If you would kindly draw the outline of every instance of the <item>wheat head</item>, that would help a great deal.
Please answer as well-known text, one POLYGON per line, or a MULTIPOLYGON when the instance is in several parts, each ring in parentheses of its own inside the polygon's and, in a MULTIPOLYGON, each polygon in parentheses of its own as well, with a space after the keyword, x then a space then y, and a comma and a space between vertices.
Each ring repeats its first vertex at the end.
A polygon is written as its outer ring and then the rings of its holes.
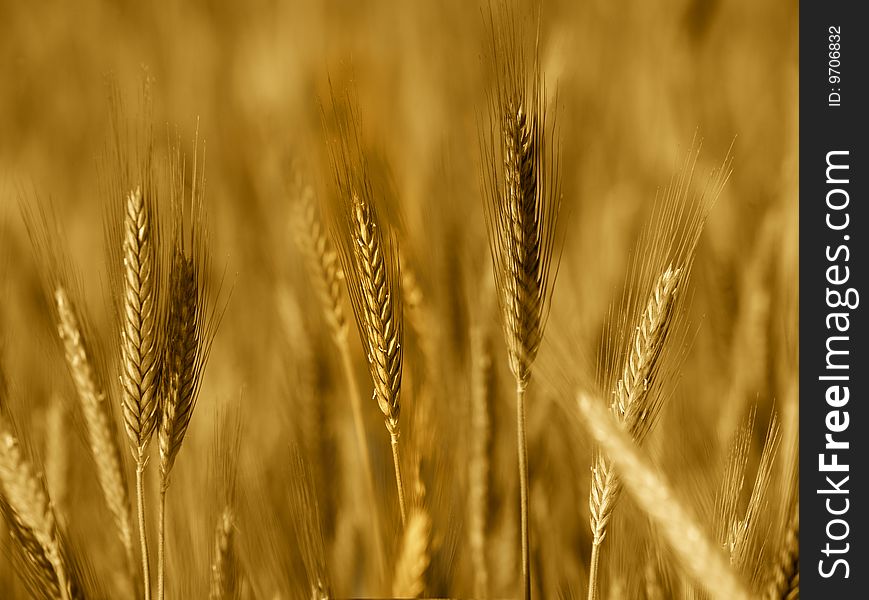
POLYGON ((124 426, 132 449, 138 463, 142 462, 157 424, 160 358, 161 349, 158 339, 158 295, 157 252, 153 227, 153 205, 139 187, 127 195, 123 223, 123 274, 121 353, 124 426))
POLYGON ((338 256, 323 226, 313 187, 300 182, 295 185, 298 189, 296 194, 297 198, 293 208, 294 238, 305 259, 310 280, 321 303, 327 323, 334 340, 340 345, 347 336, 347 325, 341 301, 341 290, 343 274, 338 256))
POLYGON ((10 531, 15 538, 32 574, 32 583, 42 583, 53 593, 54 597, 69 600, 80 597, 77 586, 67 565, 65 552, 62 545, 53 508, 43 483, 25 457, 16 438, 5 421, 0 421, 0 483, 9 518, 10 531))
MULTIPOLYGON (((639 320, 621 376, 616 385, 611 411, 631 435, 636 443, 642 443, 645 436, 654 424, 660 411, 659 395, 651 393, 657 371, 658 361, 666 342, 672 322, 672 315, 680 288, 682 270, 670 265, 660 277, 639 320)), ((595 459, 589 503, 594 544, 599 545, 605 537, 607 525, 620 493, 620 485, 610 462, 604 454, 598 453, 595 459)))
POLYGON ((129 559, 133 554, 130 506, 117 439, 115 435, 110 409, 105 396, 104 389, 91 362, 76 310, 65 288, 59 285, 55 291, 55 302, 58 318, 58 333, 62 342, 67 364, 77 392, 87 428, 89 445, 96 465, 97 476, 108 507, 114 519, 122 543, 129 559))

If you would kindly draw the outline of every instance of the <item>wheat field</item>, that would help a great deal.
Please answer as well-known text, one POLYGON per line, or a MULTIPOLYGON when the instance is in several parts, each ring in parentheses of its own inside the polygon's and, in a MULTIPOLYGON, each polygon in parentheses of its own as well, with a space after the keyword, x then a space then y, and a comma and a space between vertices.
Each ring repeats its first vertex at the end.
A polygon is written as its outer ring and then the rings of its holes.
POLYGON ((798 404, 797 3, 743 0, 425 2, 316 0, 142 4, 87 0, 72 4, 0 2, 0 508, 0 598, 273 599, 379 598, 795 599, 799 597, 798 404))

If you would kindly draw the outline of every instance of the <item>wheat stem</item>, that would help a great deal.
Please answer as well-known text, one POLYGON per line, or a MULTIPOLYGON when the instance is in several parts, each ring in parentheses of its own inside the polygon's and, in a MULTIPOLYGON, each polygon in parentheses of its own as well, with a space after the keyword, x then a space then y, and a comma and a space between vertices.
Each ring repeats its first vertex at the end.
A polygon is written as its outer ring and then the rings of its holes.
POLYGON ((588 600, 597 600, 597 578, 600 555, 600 542, 596 539, 592 545, 592 549, 590 561, 589 571, 588 600))
POLYGON ((165 592, 165 511, 166 489, 161 486, 158 511, 158 535, 157 550, 158 554, 157 561, 157 600, 163 600, 165 592))
POLYGON ((151 596, 151 588, 149 558, 146 529, 144 487, 144 472, 145 464, 141 457, 137 457, 136 481, 137 493, 137 508, 140 537, 141 557, 143 573, 144 597, 145 600, 150 600, 151 596))
POLYGON ((392 451, 399 505, 402 525, 404 526, 406 519, 406 508, 404 491, 399 457, 398 440, 398 432, 390 432, 391 446, 392 451))
POLYGON ((525 405, 526 385, 519 380, 516 390, 517 430, 517 445, 519 474, 520 496, 521 545, 522 561, 522 573, 524 596, 525 600, 530 600, 531 596, 529 533, 528 517, 529 513, 529 480, 527 458, 525 405))

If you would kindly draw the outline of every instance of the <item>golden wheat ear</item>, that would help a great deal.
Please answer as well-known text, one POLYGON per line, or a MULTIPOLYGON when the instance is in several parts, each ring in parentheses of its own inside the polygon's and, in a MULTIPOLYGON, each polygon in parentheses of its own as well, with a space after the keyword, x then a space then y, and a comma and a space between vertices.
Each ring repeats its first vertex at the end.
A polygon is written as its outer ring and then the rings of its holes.
POLYGON ((531 598, 527 449, 525 427, 525 396, 533 365, 543 337, 558 267, 557 223, 561 205, 557 130, 546 105, 546 90, 539 62, 539 35, 536 39, 529 61, 524 24, 511 3, 499 3, 501 14, 496 16, 490 3, 488 24, 491 31, 491 50, 495 84, 488 98, 488 124, 481 127, 484 213, 501 316, 511 370, 516 381, 517 444, 518 449, 523 587, 526 600, 531 598))
POLYGON ((154 199, 145 196, 141 186, 125 195, 123 225, 123 275, 122 298, 121 358, 124 422, 126 432, 138 468, 143 468, 148 446, 156 428, 162 345, 159 337, 160 295, 160 278, 158 268, 158 256, 159 238, 156 234, 154 199))
POLYGON ((198 136, 190 173, 177 145, 170 163, 172 233, 168 248, 167 278, 164 302, 166 335, 160 372, 161 415, 158 430, 160 461, 161 488, 167 489, 171 471, 186 434, 202 383, 202 378, 225 307, 218 308, 222 282, 212 291, 211 268, 211 252, 203 202, 204 186, 204 157, 200 154, 198 136))
POLYGON ((0 510, 5 518, 13 541, 16 559, 15 564, 21 577, 31 594, 36 597, 76 600, 83 597, 75 570, 71 568, 68 560, 69 554, 61 536, 51 501, 42 480, 25 454, 7 418, 3 415, 0 419, 0 510))
POLYGON ((323 222, 316 195, 313 186, 303 180, 301 174, 297 174, 292 183, 290 193, 292 197, 292 223, 295 242, 304 259, 309 278, 323 310, 323 314, 335 343, 340 346, 347 337, 347 324, 341 297, 342 281, 344 277, 339 257, 333 246, 323 222))
MULTIPOLYGON (((218 298, 211 292, 210 267, 210 251, 203 202, 204 184, 204 158, 200 153, 197 128, 192 168, 188 174, 179 146, 174 147, 170 166, 172 228, 165 308, 166 339, 162 358, 160 392, 161 415, 158 430, 160 485, 158 516, 158 599, 162 600, 165 592, 165 499, 170 483, 171 472, 186 435, 199 396, 203 374, 209 358, 214 338, 224 310, 218 310, 218 298)), ((221 283, 217 288, 216 295, 220 295, 221 283)))
POLYGON ((139 98, 139 106, 131 111, 126 105, 116 84, 111 88, 111 136, 104 153, 100 170, 101 185, 105 203, 104 236, 115 318, 118 364, 123 422, 130 452, 136 467, 136 504, 145 600, 150 600, 150 565, 146 526, 144 475, 149 455, 149 446, 157 425, 161 360, 163 349, 163 295, 164 255, 158 198, 164 190, 159 188, 156 172, 150 88, 151 80, 145 75, 139 98))
POLYGON ((354 314, 374 387, 374 396, 384 418, 390 437, 401 518, 404 523, 406 513, 398 446, 400 432, 401 390, 404 346, 404 320, 400 262, 396 235, 379 211, 378 191, 373 184, 361 139, 360 120, 349 91, 346 97, 338 98, 332 93, 337 139, 330 140, 330 155, 337 199, 334 222, 334 238, 339 251, 354 314))

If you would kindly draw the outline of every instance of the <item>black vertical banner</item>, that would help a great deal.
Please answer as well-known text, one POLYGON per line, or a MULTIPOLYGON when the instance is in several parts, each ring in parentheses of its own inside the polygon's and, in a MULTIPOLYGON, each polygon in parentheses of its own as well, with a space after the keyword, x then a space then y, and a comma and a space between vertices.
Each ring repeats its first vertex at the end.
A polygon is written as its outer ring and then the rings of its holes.
POLYGON ((867 268, 866 238, 869 234, 865 114, 869 103, 865 90, 869 28, 861 2, 811 0, 800 5, 800 427, 801 467, 800 586, 803 599, 869 598, 866 580, 869 563, 866 486, 869 475, 869 412, 868 408, 869 348, 867 268))

